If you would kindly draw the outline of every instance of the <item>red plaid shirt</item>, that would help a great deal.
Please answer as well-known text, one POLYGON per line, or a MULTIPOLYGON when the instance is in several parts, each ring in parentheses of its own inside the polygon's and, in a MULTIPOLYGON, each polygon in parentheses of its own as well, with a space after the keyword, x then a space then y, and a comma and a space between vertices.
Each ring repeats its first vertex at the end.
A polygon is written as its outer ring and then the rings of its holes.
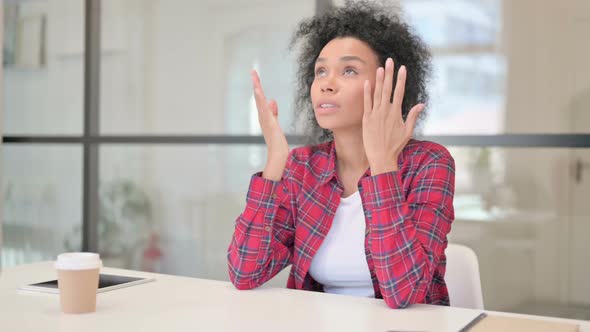
MULTIPOLYGON (((383 298, 391 308, 402 308, 415 303, 449 305, 449 297, 444 279, 446 260, 444 252, 454 216, 453 204, 454 186, 454 159, 444 147, 433 142, 410 140, 398 159, 398 171, 371 176, 369 169, 359 180, 358 185, 366 218, 365 251, 376 298, 383 298)), ((252 177, 243 213, 237 218, 234 232, 228 251, 229 277, 237 289, 250 289, 260 286, 292 263, 292 267, 287 284, 287 288, 322 291, 323 286, 314 280, 308 273, 311 262, 330 228, 343 191, 343 187, 336 172, 336 153, 333 141, 318 145, 295 148, 291 152, 281 181, 273 181, 262 178, 259 172, 252 177)))

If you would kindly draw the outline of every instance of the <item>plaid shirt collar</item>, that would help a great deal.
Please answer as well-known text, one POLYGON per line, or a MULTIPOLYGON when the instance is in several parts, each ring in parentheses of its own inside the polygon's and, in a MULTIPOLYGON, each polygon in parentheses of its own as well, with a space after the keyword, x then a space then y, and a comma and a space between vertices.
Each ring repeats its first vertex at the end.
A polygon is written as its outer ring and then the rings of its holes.
MULTIPOLYGON (((314 153, 314 158, 324 159, 314 165, 324 165, 315 172, 314 173, 312 167, 312 173, 320 185, 324 185, 330 182, 334 178, 339 183, 336 164, 337 161, 335 144, 333 140, 332 140, 316 146, 318 150, 314 153)), ((400 153, 398 161, 398 167, 402 167, 405 157, 405 153, 400 153)), ((414 139, 410 139, 404 150, 408 149, 415 141, 414 139)), ((362 177, 371 176, 371 171, 369 167, 362 177)))

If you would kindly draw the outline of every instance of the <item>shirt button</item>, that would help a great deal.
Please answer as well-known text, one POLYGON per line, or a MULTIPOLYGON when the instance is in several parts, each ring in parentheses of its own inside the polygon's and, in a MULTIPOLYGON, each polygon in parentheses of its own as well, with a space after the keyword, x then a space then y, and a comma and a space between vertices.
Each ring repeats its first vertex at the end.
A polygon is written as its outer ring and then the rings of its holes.
POLYGON ((275 193, 273 193, 272 198, 274 200, 278 199, 278 195, 275 193))
POLYGON ((270 226, 266 226, 264 229, 266 230, 264 231, 270 232, 271 231, 271 227, 270 226))
POLYGON ((366 235, 370 234, 370 227, 367 227, 366 230, 365 234, 366 232, 366 235))

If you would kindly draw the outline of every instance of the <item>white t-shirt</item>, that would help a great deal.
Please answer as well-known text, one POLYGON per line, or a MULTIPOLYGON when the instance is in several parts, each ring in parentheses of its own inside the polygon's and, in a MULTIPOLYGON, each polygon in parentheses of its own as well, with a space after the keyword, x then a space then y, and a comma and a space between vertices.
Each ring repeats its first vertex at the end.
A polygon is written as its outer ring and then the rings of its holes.
POLYGON ((348 197, 342 198, 337 210, 330 230, 312 260, 309 272, 313 279, 322 284, 326 293, 331 293, 367 297, 374 297, 374 291, 364 247, 366 223, 360 195, 358 191, 348 197))

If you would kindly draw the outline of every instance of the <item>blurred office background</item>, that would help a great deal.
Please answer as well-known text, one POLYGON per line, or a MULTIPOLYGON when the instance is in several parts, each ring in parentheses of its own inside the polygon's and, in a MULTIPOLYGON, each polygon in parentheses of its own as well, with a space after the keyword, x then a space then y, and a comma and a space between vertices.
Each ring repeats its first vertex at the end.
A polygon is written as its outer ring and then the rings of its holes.
MULTIPOLYGON (((289 134, 296 135, 292 104, 295 56, 286 49, 294 27, 301 20, 342 1, 311 0, 4 0, 0 120, 3 139, 1 158, 1 268, 55 258, 59 252, 98 248, 106 265, 227 281, 226 251, 237 215, 242 211, 251 174, 263 168, 265 155, 250 86, 249 69, 259 70, 267 94, 278 100, 281 124, 289 134), (88 20, 99 19, 99 31, 87 27, 88 20), (83 240, 85 219, 92 236, 83 240)), ((446 144, 456 160, 456 217, 449 240, 472 247, 479 256, 486 309, 590 319, 590 264, 587 257, 590 249, 590 145, 572 147, 570 134, 590 134, 590 0, 390 0, 399 1, 406 17, 433 50, 434 62, 430 115, 421 132, 430 137, 453 137, 458 144, 446 144), (511 134, 531 134, 535 148, 511 139, 511 134), (475 141, 472 135, 490 135, 475 141)), ((271 283, 283 285, 283 274, 271 283)))

